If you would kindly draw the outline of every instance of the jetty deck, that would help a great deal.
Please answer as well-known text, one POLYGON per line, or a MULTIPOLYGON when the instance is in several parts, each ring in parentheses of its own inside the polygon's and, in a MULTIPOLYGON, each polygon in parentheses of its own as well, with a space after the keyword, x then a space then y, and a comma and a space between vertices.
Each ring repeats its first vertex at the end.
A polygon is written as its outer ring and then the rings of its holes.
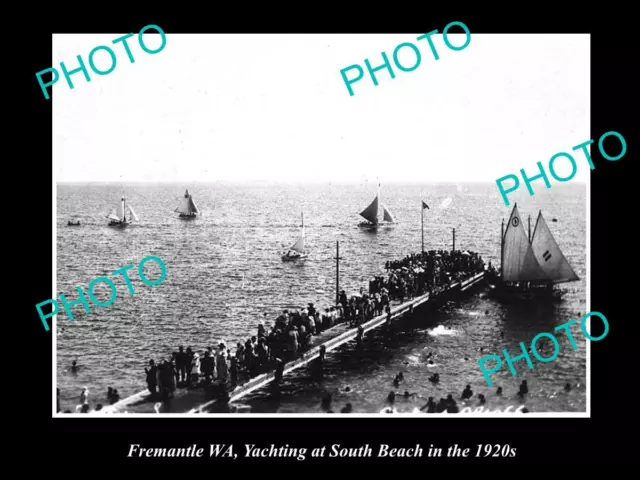
MULTIPOLYGON (((299 358, 284 365, 283 376, 303 367, 319 357, 323 346, 327 353, 355 339, 358 334, 358 328, 349 326, 348 322, 335 326, 311 338, 310 348, 299 358)), ((425 294, 402 303, 396 301, 391 303, 391 321, 399 319, 406 313, 414 310, 432 300, 440 299, 456 292, 465 292, 484 278, 485 272, 481 272, 464 280, 454 282, 435 292, 425 294)), ((171 411, 162 413, 206 413, 220 400, 207 398, 204 388, 199 387, 175 389, 174 396, 171 400, 171 411)), ((136 414, 155 413, 154 403, 149 400, 150 392, 146 389, 140 392, 102 409, 101 413, 132 413, 136 414)), ((229 392, 229 403, 235 402, 247 395, 267 385, 275 379, 275 371, 259 375, 243 383, 239 377, 238 385, 234 390, 229 392)), ((388 319, 387 313, 371 319, 362 325, 364 333, 371 331, 387 323, 388 319)))

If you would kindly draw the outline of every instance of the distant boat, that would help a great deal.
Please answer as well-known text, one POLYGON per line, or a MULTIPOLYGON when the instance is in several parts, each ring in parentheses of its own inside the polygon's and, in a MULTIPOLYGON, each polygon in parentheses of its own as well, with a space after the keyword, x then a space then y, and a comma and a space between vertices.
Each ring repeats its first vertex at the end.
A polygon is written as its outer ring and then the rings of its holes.
POLYGON ((562 295, 562 291, 554 289, 554 285, 562 283, 578 281, 579 278, 563 254, 540 211, 534 229, 533 235, 528 236, 525 231, 516 205, 514 205, 506 230, 502 236, 501 249, 501 259, 500 276, 495 275, 493 285, 495 295, 503 299, 513 298, 522 300, 545 299, 559 300, 562 295))
POLYGON ((191 195, 186 189, 184 197, 179 207, 175 211, 180 213, 179 217, 186 219, 192 219, 200 215, 200 212, 191 195))
POLYGON ((301 214, 302 222, 301 230, 301 234, 296 241, 282 257, 281 257, 283 261, 291 261, 308 258, 308 254, 305 245, 305 240, 304 221, 303 214, 301 214))
POLYGON ((132 207, 126 203, 124 192, 120 203, 107 217, 110 221, 108 226, 119 227, 124 227, 132 223, 132 219, 139 221, 138 217, 132 207), (127 211, 130 214, 127 218, 127 211))
POLYGON ((383 214, 383 222, 390 224, 396 223, 395 219, 388 207, 380 202, 380 191, 379 189, 377 195, 369 206, 363 210, 360 214, 367 222, 362 222, 357 226, 375 230, 380 224, 378 220, 379 208, 380 204, 382 206, 383 214))
POLYGON ((80 220, 75 220, 77 221, 68 221, 68 226, 80 226, 80 220))

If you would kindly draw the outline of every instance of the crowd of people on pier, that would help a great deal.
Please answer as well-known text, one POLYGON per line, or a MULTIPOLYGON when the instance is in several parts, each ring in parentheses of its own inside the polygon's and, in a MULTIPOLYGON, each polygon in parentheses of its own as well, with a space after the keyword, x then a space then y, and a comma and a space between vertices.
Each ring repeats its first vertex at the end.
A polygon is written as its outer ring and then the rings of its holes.
POLYGON ((386 286, 390 295, 392 299, 397 299, 402 302, 406 298, 413 298, 428 292, 433 292, 445 287, 451 283, 484 271, 485 265, 481 256, 477 252, 463 251, 431 250, 420 253, 409 255, 402 260, 386 262, 385 267, 389 274, 389 278, 385 286, 383 277, 377 277, 370 285, 370 291, 376 293, 386 286))
MULTIPOLYGON (((348 296, 344 290, 340 292, 337 304, 318 309, 313 302, 302 308, 285 310, 275 317, 271 326, 266 312, 257 328, 256 334, 230 348, 224 340, 219 341, 215 348, 210 346, 198 353, 189 347, 180 346, 170 358, 159 361, 150 360, 145 370, 146 382, 152 399, 170 400, 177 388, 201 387, 215 384, 229 386, 233 389, 243 380, 248 380, 297 359, 314 345, 313 338, 337 325, 346 323, 350 327, 355 328, 383 313, 390 315, 390 303, 395 300, 403 301, 428 292, 438 291, 453 281, 474 275, 484 269, 482 258, 475 252, 434 250, 410 255, 401 260, 386 262, 387 277, 379 276, 370 281, 368 293, 361 288, 359 293, 348 296)), ((88 411, 88 402, 81 397, 81 411, 88 411)))

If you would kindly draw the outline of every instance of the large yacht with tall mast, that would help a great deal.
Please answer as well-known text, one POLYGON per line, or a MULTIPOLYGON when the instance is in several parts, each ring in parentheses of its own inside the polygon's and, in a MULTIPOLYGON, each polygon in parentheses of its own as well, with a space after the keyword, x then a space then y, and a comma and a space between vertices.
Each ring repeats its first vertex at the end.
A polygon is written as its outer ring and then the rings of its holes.
POLYGON ((558 284, 577 281, 580 279, 567 260, 557 243, 540 210, 532 235, 529 222, 529 234, 526 233, 516 204, 513 209, 505 230, 505 226, 503 221, 501 232, 501 258, 500 273, 489 277, 493 295, 504 300, 514 299, 521 300, 537 300, 550 299, 556 301, 561 299, 563 292, 553 287, 558 284))

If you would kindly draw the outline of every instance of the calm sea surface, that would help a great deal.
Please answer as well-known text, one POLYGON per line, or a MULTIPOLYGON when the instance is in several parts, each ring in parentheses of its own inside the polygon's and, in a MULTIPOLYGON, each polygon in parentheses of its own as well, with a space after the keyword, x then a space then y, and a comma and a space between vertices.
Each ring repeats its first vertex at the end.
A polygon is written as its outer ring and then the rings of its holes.
MULTIPOLYGON (((109 308, 94 307, 89 315, 79 306, 74 307, 74 322, 60 314, 57 339, 57 382, 61 392, 61 408, 75 409, 82 386, 89 387, 91 403, 106 402, 106 387, 115 387, 123 398, 145 388, 143 369, 149 359, 170 355, 180 344, 199 350, 225 339, 231 345, 254 334, 265 311, 272 321, 282 309, 301 307, 312 301, 319 307, 330 306, 335 296, 335 246, 340 241, 340 282, 347 293, 366 287, 371 276, 384 273, 383 262, 421 251, 420 208, 421 194, 431 208, 425 211, 425 249, 451 248, 453 227, 456 231, 456 248, 478 251, 486 261, 500 262, 500 221, 510 215, 494 184, 382 185, 381 198, 400 223, 373 233, 357 228, 360 213, 375 197, 375 185, 311 185, 215 184, 185 185, 57 185, 57 290, 75 300, 75 289, 128 263, 136 266, 144 256, 157 255, 167 266, 166 281, 155 287, 144 286, 134 269, 131 274, 136 295, 130 296, 121 278, 116 279, 118 297, 109 308), (106 215, 119 202, 123 189, 141 222, 123 230, 107 227, 106 215), (280 253, 295 241, 303 211, 310 258, 303 263, 282 263, 280 253), (174 211, 187 187, 204 215, 196 221, 182 221, 174 211), (72 361, 77 359, 80 370, 76 375, 68 371, 72 361), (80 218, 81 227, 66 227, 68 219, 80 218)), ((531 229, 541 208, 559 244, 581 280, 564 286, 567 292, 562 303, 552 306, 503 306, 480 292, 399 325, 396 333, 388 341, 373 333, 363 358, 349 344, 328 356, 324 380, 314 380, 305 368, 287 377, 279 399, 260 391, 244 400, 256 412, 320 413, 320 399, 327 391, 333 393, 335 412, 349 401, 356 412, 380 412, 391 390, 418 394, 414 398, 395 402, 401 412, 424 404, 428 396, 441 397, 451 392, 457 399, 467 383, 488 398, 486 407, 497 408, 522 404, 516 395, 520 380, 528 379, 527 407, 533 412, 585 412, 586 343, 576 328, 578 351, 573 352, 565 335, 558 335, 562 352, 555 361, 528 370, 524 361, 517 362, 518 377, 513 378, 506 367, 492 379, 505 390, 502 398, 487 386, 477 363, 479 357, 506 349, 515 357, 520 340, 528 344, 535 335, 586 312, 586 187, 577 183, 514 197, 523 220, 531 214, 531 229), (391 383, 397 372, 404 372, 405 382, 396 390, 391 383), (441 373, 437 387, 426 380, 433 371, 441 373), (426 367, 427 352, 434 352, 436 367, 426 367), (567 381, 574 387, 568 393, 562 389, 567 381)), ((160 271, 151 263, 144 268, 150 278, 156 278, 160 271)), ((107 298, 107 286, 97 287, 99 298, 107 298)))

